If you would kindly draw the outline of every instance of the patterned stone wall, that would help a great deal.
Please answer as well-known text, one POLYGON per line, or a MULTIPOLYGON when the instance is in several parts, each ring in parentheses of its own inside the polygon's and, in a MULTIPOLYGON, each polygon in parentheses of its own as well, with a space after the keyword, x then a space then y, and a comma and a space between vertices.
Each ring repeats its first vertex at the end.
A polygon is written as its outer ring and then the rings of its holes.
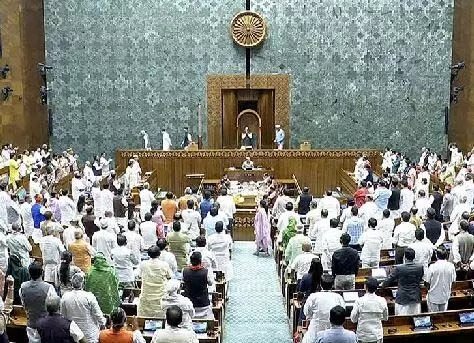
MULTIPOLYGON (((337 147, 379 147, 390 145, 412 152, 425 145, 441 150, 444 145, 444 108, 448 105, 453 11, 453 0, 314 0, 286 1, 252 0, 251 7, 264 15, 269 25, 269 36, 265 43, 252 53, 252 73, 283 73, 292 75, 291 143, 295 148, 300 140, 312 140, 314 148, 337 147)), ((144 128, 150 133, 152 147, 161 146, 160 129, 168 127, 175 146, 180 143, 182 126, 190 125, 196 133, 197 103, 202 100, 205 115, 206 74, 245 73, 245 51, 233 45, 229 33, 229 23, 233 15, 245 8, 245 1, 225 0, 122 0, 45 0, 45 19, 47 63, 55 66, 49 77, 52 90, 49 101, 54 112, 52 142, 56 149, 75 147, 80 154, 89 156, 101 150, 112 152, 117 148, 139 148, 141 140, 138 132, 144 128)))
MULTIPOLYGON (((45 20, 47 63, 54 66, 49 79, 52 90, 49 101, 54 112, 52 141, 55 149, 75 148, 87 158, 100 151, 114 152, 116 148, 139 148, 141 143, 140 130, 145 129, 149 132, 152 147, 161 148, 161 128, 166 127, 171 135, 173 145, 178 146, 183 137, 182 128, 189 125, 197 133, 197 103, 206 101, 206 75, 220 73, 245 73, 245 51, 236 48, 231 40, 228 27, 233 15, 244 8, 246 2, 231 0, 162 0, 158 1, 142 0, 45 0, 45 20)), ((202 111, 205 122, 207 110, 204 102, 202 111)), ((203 122, 204 131, 207 125, 203 122)))
POLYGON ((449 104, 449 91, 453 10, 453 0, 321 0, 287 1, 252 0, 252 9, 263 14, 269 24, 269 36, 265 43, 252 54, 252 73, 288 73, 292 75, 292 105, 291 122, 293 147, 303 139, 312 140, 313 148, 324 147, 376 147, 393 146, 413 153, 423 146, 430 146, 437 150, 444 149, 444 110, 449 104))

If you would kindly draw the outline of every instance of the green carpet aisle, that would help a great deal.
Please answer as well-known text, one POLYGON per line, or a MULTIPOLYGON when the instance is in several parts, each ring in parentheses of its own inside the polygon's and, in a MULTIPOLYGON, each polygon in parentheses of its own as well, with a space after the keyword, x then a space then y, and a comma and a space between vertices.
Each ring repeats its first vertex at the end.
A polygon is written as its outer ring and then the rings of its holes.
POLYGON ((252 255, 256 246, 249 242, 235 242, 232 257, 234 272, 234 277, 230 284, 229 299, 226 312, 223 343, 291 343, 291 338, 283 300, 280 290, 273 257, 259 257, 252 255))

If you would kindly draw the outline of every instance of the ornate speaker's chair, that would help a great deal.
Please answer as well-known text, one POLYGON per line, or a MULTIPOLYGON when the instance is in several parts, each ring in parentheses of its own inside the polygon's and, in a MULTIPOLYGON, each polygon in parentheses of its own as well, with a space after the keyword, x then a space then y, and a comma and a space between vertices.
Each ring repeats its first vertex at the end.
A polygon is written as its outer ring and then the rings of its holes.
POLYGON ((237 131, 237 146, 241 148, 242 134, 247 126, 253 135, 253 147, 260 149, 261 147, 261 118, 259 114, 255 111, 250 109, 247 109, 238 114, 237 119, 236 127, 237 131))

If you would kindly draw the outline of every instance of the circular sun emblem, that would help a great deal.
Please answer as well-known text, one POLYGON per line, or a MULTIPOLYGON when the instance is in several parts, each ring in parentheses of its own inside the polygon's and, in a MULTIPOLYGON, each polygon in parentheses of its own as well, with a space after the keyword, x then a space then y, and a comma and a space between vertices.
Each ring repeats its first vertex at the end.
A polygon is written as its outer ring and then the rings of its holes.
POLYGON ((231 31, 232 37, 235 43, 243 47, 248 48, 255 47, 262 43, 266 36, 266 24, 264 18, 260 14, 250 11, 239 12, 232 20, 231 25, 231 31))

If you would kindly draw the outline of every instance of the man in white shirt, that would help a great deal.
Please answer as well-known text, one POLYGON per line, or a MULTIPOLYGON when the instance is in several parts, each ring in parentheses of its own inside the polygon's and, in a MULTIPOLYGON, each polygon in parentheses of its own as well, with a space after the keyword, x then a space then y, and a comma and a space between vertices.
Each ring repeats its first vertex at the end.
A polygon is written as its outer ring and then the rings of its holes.
POLYGON ((141 261, 141 251, 146 249, 144 247, 144 242, 143 238, 139 233, 135 231, 136 226, 136 222, 133 220, 129 220, 128 223, 128 231, 127 231, 122 234, 126 237, 127 241, 127 246, 132 252, 135 256, 137 260, 141 261))
POLYGON ((339 223, 338 219, 334 218, 330 220, 330 229, 323 235, 322 239, 322 243, 323 251, 321 257, 321 262, 323 266, 324 270, 330 270, 332 262, 332 256, 334 252, 342 247, 341 240, 341 236, 344 232, 338 228, 339 223))
POLYGON ((428 271, 426 274, 426 281, 429 285, 429 289, 427 295, 427 300, 428 312, 445 312, 448 308, 448 302, 451 295, 451 289, 453 284, 456 280, 456 271, 454 265, 446 260, 446 252, 443 248, 436 251, 437 261, 429 266, 428 271))
POLYGON ((308 273, 311 263, 314 258, 318 258, 319 257, 311 252, 311 248, 312 248, 310 243, 302 243, 302 253, 295 257, 291 264, 289 266, 289 273, 292 269, 296 272, 297 281, 301 280, 304 274, 308 273))
POLYGON ((105 183, 102 190, 100 194, 101 210, 105 215, 105 211, 109 211, 113 213, 113 199, 114 195, 109 189, 109 184, 105 183))
POLYGON ((76 207, 72 199, 69 198, 67 189, 63 189, 61 194, 63 194, 59 197, 58 204, 61 215, 61 224, 64 225, 68 225, 74 218, 77 212, 76 207))
POLYGON ((310 210, 306 215, 306 222, 309 226, 308 231, 308 233, 312 232, 314 228, 316 222, 321 219, 321 212, 317 207, 317 201, 313 200, 310 204, 310 210))
POLYGON ((140 231, 143 238, 144 244, 144 249, 146 250, 155 244, 157 240, 156 225, 156 223, 151 221, 152 217, 151 213, 146 213, 145 216, 145 221, 140 224, 140 231))
POLYGON ((44 273, 44 281, 49 282, 54 282, 55 278, 54 274, 56 271, 61 259, 61 253, 65 250, 64 246, 59 238, 53 236, 54 227, 48 226, 46 228, 46 235, 41 239, 40 243, 40 247, 42 254, 44 273))
POLYGON ((426 216, 427 209, 431 207, 432 199, 428 198, 424 190, 420 190, 418 193, 418 198, 415 202, 415 206, 418 210, 418 214, 423 220, 426 216))
POLYGON ((143 188, 140 192, 139 194, 140 200, 140 216, 143 220, 145 216, 146 213, 150 212, 152 204, 152 203, 155 199, 154 193, 149 190, 149 182, 148 184, 147 182, 143 184, 143 188))
POLYGON ((166 239, 164 238, 160 238, 159 240, 158 238, 156 245, 160 248, 161 254, 160 252, 159 260, 166 262, 169 266, 174 275, 178 272, 177 265, 177 261, 175 255, 167 250, 168 248, 168 243, 166 239))
POLYGON ((329 274, 324 274, 321 278, 321 286, 323 291, 312 293, 308 298, 305 303, 303 311, 306 317, 310 322, 307 333, 305 334, 303 342, 311 343, 316 342, 316 336, 318 332, 330 328, 331 326, 329 319, 329 314, 331 309, 336 306, 339 305, 345 308, 345 303, 341 295, 331 291, 334 281, 334 277, 329 274))
POLYGON ((357 323, 357 329, 356 331, 359 342, 382 342, 383 338, 383 332, 382 321, 388 321, 388 308, 386 299, 375 294, 379 284, 375 278, 369 277, 365 283, 365 287, 366 291, 365 295, 357 299, 354 304, 351 313, 350 318, 353 323, 357 323))
POLYGON ((163 151, 168 151, 170 150, 172 145, 169 133, 163 127, 162 132, 162 145, 163 151))
POLYGON ((119 234, 120 233, 120 229, 118 225, 117 221, 115 217, 113 217, 113 213, 109 211, 105 211, 104 218, 101 219, 107 223, 107 230, 111 233, 115 235, 119 234))
POLYGON ((34 176, 31 181, 29 187, 29 193, 34 196, 37 194, 41 194, 42 187, 41 186, 40 182, 38 181, 38 177, 34 176))
POLYGON ((427 239, 425 239, 425 233, 423 229, 419 228, 415 230, 415 235, 416 241, 408 246, 415 251, 415 257, 414 262, 423 265, 424 269, 424 280, 428 270, 429 263, 430 263, 434 248, 433 244, 427 239))
POLYGON ((149 142, 149 137, 148 133, 144 130, 143 130, 139 132, 142 136, 143 142, 143 146, 145 150, 151 150, 151 148, 149 142))
POLYGON ((289 197, 289 194, 287 190, 283 190, 283 195, 278 196, 273 206, 272 211, 272 216, 278 220, 281 214, 285 212, 286 212, 286 206, 290 201, 292 204, 293 200, 289 197))
POLYGON ((359 212, 359 216, 363 219, 366 224, 370 218, 380 219, 380 213, 379 209, 373 200, 373 195, 371 194, 367 194, 366 197, 366 202, 360 207, 359 212))
POLYGON ((233 218, 233 217, 236 212, 236 208, 234 200, 232 195, 228 195, 227 193, 227 189, 223 188, 221 191, 221 196, 217 197, 216 201, 219 205, 220 210, 227 216, 228 220, 228 224, 227 228, 228 232, 232 234, 233 218))
POLYGON ((116 246, 116 235, 110 233, 107 229, 108 226, 107 221, 101 220, 100 223, 101 230, 94 233, 92 237, 92 246, 98 253, 102 253, 109 263, 112 263, 111 252, 116 246))
POLYGON ((393 234, 395 226, 395 220, 391 216, 390 210, 386 209, 385 209, 382 214, 382 219, 377 221, 378 225, 377 228, 379 232, 380 232, 383 238, 382 249, 392 249, 393 234))
POLYGON ((332 192, 333 191, 330 190, 326 191, 326 195, 319 201, 319 208, 322 209, 326 209, 328 212, 328 217, 329 219, 338 218, 340 214, 340 204, 339 200, 334 197, 333 198, 332 192))
POLYGON ((215 225, 218 221, 222 221, 223 223, 223 219, 219 214, 219 212, 217 207, 211 207, 211 208, 207 215, 204 219, 203 222, 203 226, 206 232, 206 236, 208 236, 215 233, 215 225))
POLYGON ((136 267, 140 261, 140 259, 136 259, 135 255, 132 252, 127 246, 127 238, 123 235, 117 235, 117 246, 111 250, 111 256, 113 263, 112 265, 116 268, 117 275, 119 282, 123 288, 135 287, 135 279, 133 270, 135 265, 136 267))
POLYGON ((401 183, 402 187, 400 191, 400 212, 410 212, 410 211, 414 204, 415 198, 413 191, 409 189, 407 180, 403 180, 401 183))
MULTIPOLYGON (((383 242, 383 238, 382 233, 377 227, 377 220, 371 217, 368 222, 368 229, 363 233, 359 239, 359 243, 362 247, 362 251, 360 256, 362 265, 362 268, 371 268, 373 267, 378 268, 380 260, 380 253, 382 246, 383 242)), ((385 210, 390 213, 388 209, 385 210)))
POLYGON ((201 216, 199 212, 194 209, 195 207, 194 200, 187 200, 187 209, 183 210, 181 214, 184 224, 186 231, 182 231, 190 236, 191 240, 195 240, 200 234, 200 227, 199 227, 201 220, 201 216))
POLYGON ((314 247, 313 251, 317 254, 321 254, 323 250, 323 246, 322 241, 323 237, 328 230, 329 232, 330 226, 330 220, 328 217, 328 212, 325 208, 319 212, 321 217, 314 225, 313 228, 309 233, 309 236, 312 241, 314 241, 314 247))
POLYGON ((215 254, 217 262, 217 270, 221 271, 225 274, 226 280, 231 280, 233 275, 233 271, 232 262, 230 259, 230 251, 231 251, 233 242, 231 236, 224 232, 222 223, 218 222, 215 228, 217 233, 210 235, 207 239, 207 248, 215 254))
POLYGON ((85 186, 84 181, 79 173, 80 172, 75 172, 74 175, 73 179, 71 181, 71 188, 72 192, 71 194, 74 204, 77 204, 79 197, 84 194, 85 188, 86 190, 86 184, 85 186))
POLYGON ((167 326, 163 329, 156 330, 150 343, 199 343, 199 339, 194 331, 185 328, 181 328, 180 325, 183 320, 183 312, 179 306, 175 305, 169 307, 166 311, 166 320, 167 326))
POLYGON ((448 239, 453 240, 455 235, 459 232, 459 224, 462 219, 462 214, 465 212, 471 213, 471 207, 467 202, 467 197, 463 196, 460 200, 459 204, 455 205, 452 212, 450 217, 451 223, 451 224, 448 230, 448 239))
POLYGON ((399 225, 395 227, 393 241, 396 247, 395 262, 397 264, 402 264, 403 262, 404 252, 407 247, 411 244, 415 242, 415 233, 416 229, 415 225, 410 223, 410 213, 406 212, 402 212, 401 215, 402 221, 399 225))
POLYGON ((31 236, 34 228, 34 224, 31 210, 32 206, 31 201, 32 203, 31 197, 30 195, 26 195, 24 199, 25 200, 20 200, 20 213, 23 225, 24 232, 27 238, 31 236))

